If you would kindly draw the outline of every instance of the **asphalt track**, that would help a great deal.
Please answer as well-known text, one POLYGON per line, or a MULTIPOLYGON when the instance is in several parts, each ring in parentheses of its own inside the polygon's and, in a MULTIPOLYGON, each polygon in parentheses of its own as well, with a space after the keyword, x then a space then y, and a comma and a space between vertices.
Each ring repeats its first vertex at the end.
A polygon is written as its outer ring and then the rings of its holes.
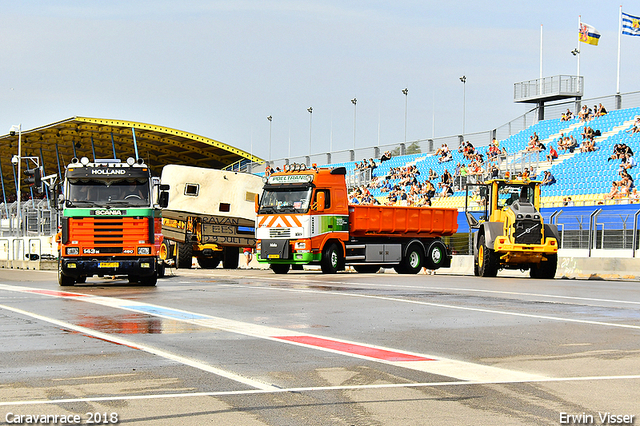
POLYGON ((127 285, 123 280, 90 278, 86 285, 60 288, 54 272, 0 270, 0 420, 6 424, 25 424, 29 416, 57 415, 56 425, 76 414, 81 424, 164 424, 297 425, 520 425, 606 424, 606 418, 634 423, 640 411, 640 294, 638 281, 536 280, 521 277, 479 278, 439 274, 435 276, 343 273, 331 276, 311 271, 295 271, 279 276, 267 270, 175 270, 153 288, 127 285))

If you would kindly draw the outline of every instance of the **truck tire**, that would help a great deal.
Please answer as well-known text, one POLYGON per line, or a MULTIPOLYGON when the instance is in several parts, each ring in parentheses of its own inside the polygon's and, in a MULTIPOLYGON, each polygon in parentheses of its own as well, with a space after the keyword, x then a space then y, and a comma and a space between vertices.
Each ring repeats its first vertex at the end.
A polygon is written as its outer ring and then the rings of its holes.
POLYGON ((158 278, 163 278, 165 277, 166 265, 163 260, 157 260, 156 265, 157 272, 158 278))
POLYGON ((139 285, 144 286, 156 286, 158 277, 157 273, 155 273, 151 276, 145 277, 141 277, 138 281, 139 285))
POLYGON ((322 272, 326 274, 335 274, 340 270, 344 270, 344 259, 342 253, 340 249, 336 243, 330 243, 325 246, 322 253, 321 266, 322 272))
POLYGON ((274 272, 276 274, 286 274, 289 270, 291 265, 287 264, 271 264, 270 267, 274 272))
POLYGON ((59 260, 58 265, 58 282, 59 286, 74 286, 76 280, 72 277, 64 275, 62 271, 61 260, 59 260))
POLYGON ((197 259, 198 263, 202 269, 214 269, 218 266, 220 262, 219 258, 210 257, 199 256, 197 259))
POLYGON ((353 268, 359 273, 376 273, 380 270, 380 266, 378 265, 353 265, 353 268))
POLYGON ((547 279, 553 279, 555 276, 557 268, 557 253, 552 255, 548 255, 546 256, 548 260, 537 265, 533 265, 530 269, 530 278, 547 279))
POLYGON ((177 246, 178 250, 176 263, 176 267, 179 268, 190 269, 192 266, 192 245, 189 243, 179 243, 178 241, 177 246))
POLYGON ((485 241, 485 236, 481 235, 478 242, 477 255, 478 270, 479 276, 486 277, 496 277, 498 270, 498 260, 494 250, 486 246, 485 241))
POLYGON ((428 269, 434 270, 440 268, 446 263, 447 259, 447 249, 444 243, 439 240, 434 240, 428 247, 425 254, 424 262, 424 266, 428 269))
POLYGON ((398 273, 403 274, 416 274, 421 271, 422 268, 424 255, 421 247, 417 244, 411 244, 407 250, 405 255, 398 266, 394 268, 398 273))
POLYGON ((224 247, 223 250, 223 269, 237 269, 239 262, 239 251, 237 247, 224 247))
POLYGON ((86 275, 82 275, 84 276, 80 276, 75 279, 76 283, 86 283, 87 277, 86 275))

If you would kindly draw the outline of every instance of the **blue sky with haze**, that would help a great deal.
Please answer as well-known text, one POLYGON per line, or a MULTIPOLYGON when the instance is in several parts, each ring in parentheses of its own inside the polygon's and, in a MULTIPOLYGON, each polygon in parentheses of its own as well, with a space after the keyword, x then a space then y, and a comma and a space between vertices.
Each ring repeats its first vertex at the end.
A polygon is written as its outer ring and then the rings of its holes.
MULTIPOLYGON (((513 83, 538 77, 540 64, 540 24, 544 25, 543 75, 576 74, 577 61, 569 52, 577 46, 578 15, 602 34, 599 46, 581 45, 581 73, 585 78, 585 98, 614 94, 616 86, 616 64, 619 3, 585 0, 580 2, 454 1, 240 1, 0 1, 3 13, 0 77, 3 103, 0 116, 0 133, 7 133, 12 124, 22 123, 24 130, 75 116, 130 120, 166 126, 209 137, 266 158, 268 153, 269 123, 265 117, 272 115, 272 158, 287 156, 290 138, 292 156, 309 153, 309 106, 313 106, 312 153, 328 151, 331 141, 335 150, 353 147, 354 108, 350 100, 357 97, 356 147, 403 142, 405 97, 400 90, 409 88, 407 140, 453 135, 462 132, 463 86, 458 77, 466 75, 466 132, 478 132, 497 127, 527 111, 531 106, 513 103, 513 83)), ((621 93, 640 90, 638 78, 640 37, 622 36, 621 93)), ((622 11, 640 16, 640 4, 629 4, 622 11)))

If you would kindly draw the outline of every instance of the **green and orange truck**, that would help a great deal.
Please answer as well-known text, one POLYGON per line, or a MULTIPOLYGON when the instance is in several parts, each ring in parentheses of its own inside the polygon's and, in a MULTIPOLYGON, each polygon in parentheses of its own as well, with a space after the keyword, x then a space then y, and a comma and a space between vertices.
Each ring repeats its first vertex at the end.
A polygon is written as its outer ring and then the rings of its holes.
POLYGON ((262 196, 255 199, 256 218, 257 258, 260 263, 268 263, 273 271, 278 274, 287 273, 292 266, 319 265, 324 273, 335 273, 350 265, 359 273, 375 273, 382 267, 391 268, 402 274, 416 274, 423 268, 434 269, 451 266, 451 251, 442 238, 453 235, 457 230, 458 209, 450 208, 369 205, 353 205, 349 203, 344 167, 330 168, 320 168, 297 164, 286 166, 284 171, 265 177, 262 196))
POLYGON ((86 156, 80 160, 75 157, 66 169, 59 205, 62 209, 58 246, 58 281, 60 286, 71 286, 77 283, 84 283, 90 276, 127 276, 130 282, 151 286, 156 285, 158 276, 164 276, 164 262, 157 256, 162 239, 161 207, 168 204, 168 187, 153 179, 149 168, 143 161, 130 158, 125 162, 111 159, 90 161, 86 156))

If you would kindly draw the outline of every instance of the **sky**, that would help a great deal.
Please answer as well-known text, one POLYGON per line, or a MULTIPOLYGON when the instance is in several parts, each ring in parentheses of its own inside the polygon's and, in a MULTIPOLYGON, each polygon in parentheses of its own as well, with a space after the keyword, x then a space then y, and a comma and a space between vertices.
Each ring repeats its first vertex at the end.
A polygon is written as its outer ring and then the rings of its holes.
MULTIPOLYGON (((402 142, 407 141, 460 134, 464 123, 466 133, 485 131, 502 125, 528 111, 533 105, 513 103, 513 83, 540 77, 541 27, 543 76, 576 75, 577 59, 569 52, 578 46, 578 17, 602 33, 598 47, 580 43, 580 72, 585 78, 585 99, 616 93, 619 2, 585 0, 578 2, 467 1, 397 0, 393 1, 235 0, 224 1, 56 0, 0 1, 3 18, 0 49, 0 134, 7 134, 12 125, 21 124, 24 131, 75 116, 128 120, 168 127, 215 139, 267 160, 270 145, 273 159, 347 149, 358 148, 402 142)), ((622 36, 620 92, 640 91, 640 37, 622 36)), ((640 16, 640 4, 629 3, 622 11, 640 16)))

